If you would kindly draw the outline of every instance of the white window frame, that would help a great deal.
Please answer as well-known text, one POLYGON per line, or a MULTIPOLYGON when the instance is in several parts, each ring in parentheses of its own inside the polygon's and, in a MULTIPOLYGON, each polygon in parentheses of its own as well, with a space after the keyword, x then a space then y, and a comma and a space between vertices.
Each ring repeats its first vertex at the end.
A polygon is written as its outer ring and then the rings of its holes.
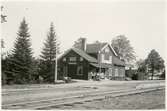
POLYGON ((66 62, 66 58, 63 58, 63 61, 66 62))
POLYGON ((103 50, 107 53, 109 52, 109 48, 107 47, 103 50))
POLYGON ((115 68, 115 77, 118 77, 119 76, 118 72, 118 68, 115 68))
POLYGON ((76 62, 77 60, 77 58, 75 57, 69 57, 69 61, 72 62, 76 62))
POLYGON ((105 63, 104 54, 101 54, 101 62, 104 63, 105 63))
POLYGON ((83 61, 83 57, 80 57, 80 61, 83 61))
POLYGON ((109 70, 109 75, 111 78, 112 74, 112 68, 107 69, 109 70))
POLYGON ((111 57, 110 55, 109 60, 112 65, 112 56, 111 57))

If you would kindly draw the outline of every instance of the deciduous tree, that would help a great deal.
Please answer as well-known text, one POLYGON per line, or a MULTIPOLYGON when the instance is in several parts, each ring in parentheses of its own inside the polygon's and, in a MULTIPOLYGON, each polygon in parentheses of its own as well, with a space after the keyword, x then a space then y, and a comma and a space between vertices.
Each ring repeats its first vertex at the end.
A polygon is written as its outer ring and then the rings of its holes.
POLYGON ((156 70, 159 71, 164 69, 165 65, 164 64, 164 60, 162 59, 157 51, 153 49, 154 50, 150 50, 152 51, 148 54, 147 60, 146 58, 146 63, 149 69, 152 73, 152 78, 153 80, 154 73, 156 70))
POLYGON ((116 51, 120 58, 124 60, 126 64, 130 64, 132 62, 136 59, 135 54, 135 52, 133 48, 130 43, 131 42, 127 39, 128 38, 123 35, 120 35, 118 36, 113 39, 111 44, 115 51, 116 51))
POLYGON ((145 60, 139 59, 136 63, 138 70, 138 72, 142 72, 145 73, 146 71, 146 67, 147 69, 145 60))
POLYGON ((82 49, 82 40, 86 38, 81 37, 77 39, 74 43, 73 47, 80 49, 82 49))

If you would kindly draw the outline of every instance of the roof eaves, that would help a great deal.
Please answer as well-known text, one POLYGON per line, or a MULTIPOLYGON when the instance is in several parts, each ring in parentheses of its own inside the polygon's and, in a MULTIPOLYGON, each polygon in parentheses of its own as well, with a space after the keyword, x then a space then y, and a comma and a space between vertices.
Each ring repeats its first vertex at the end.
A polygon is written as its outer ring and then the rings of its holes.
POLYGON ((71 47, 70 49, 69 49, 62 54, 62 55, 57 58, 60 59, 70 52, 72 49, 71 47))
POLYGON ((79 49, 76 48, 72 48, 75 52, 87 60, 86 60, 90 62, 94 62, 94 63, 97 63, 97 60, 89 55, 87 53, 79 49), (82 52, 80 53, 80 52, 82 52), (81 54, 82 53, 82 54, 81 54), (83 55, 84 54, 84 55, 83 55))
POLYGON ((113 48, 109 43, 105 43, 107 44, 103 46, 103 49, 102 47, 100 51, 104 50, 108 45, 109 45, 109 46, 112 50, 114 52, 115 56, 119 56, 118 55, 113 48))
POLYGON ((108 44, 111 48, 116 56, 118 56, 118 55, 115 51, 113 47, 109 44, 108 44))

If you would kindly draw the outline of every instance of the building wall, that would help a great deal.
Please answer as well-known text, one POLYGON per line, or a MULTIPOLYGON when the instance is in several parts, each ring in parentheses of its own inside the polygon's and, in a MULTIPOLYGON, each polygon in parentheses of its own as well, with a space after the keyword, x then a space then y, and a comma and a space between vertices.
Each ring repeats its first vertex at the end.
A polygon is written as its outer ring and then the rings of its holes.
POLYGON ((89 55, 97 59, 98 59, 98 54, 96 53, 88 53, 88 55, 89 55))
POLYGON ((85 59, 81 57, 73 51, 71 50, 68 54, 63 57, 58 61, 59 71, 59 78, 63 78, 61 77, 66 76, 73 78, 71 79, 83 79, 87 80, 88 78, 88 73, 89 67, 88 63, 85 59), (79 72, 77 71, 78 69, 76 68, 81 67, 79 66, 83 67, 83 73, 84 74, 80 75, 76 72, 79 72), (71 56, 72 58, 75 57, 76 59, 76 61, 70 61, 71 56), (70 73, 72 70, 74 73, 75 74, 70 73), (83 59, 81 62, 81 58, 83 59), (70 69, 71 68, 73 69, 70 69))
MULTIPOLYGON (((88 77, 88 73, 91 69, 92 67, 93 66, 89 65, 89 62, 83 58, 83 61, 80 61, 80 57, 82 57, 76 53, 72 50, 70 52, 60 59, 59 60, 58 62, 59 72, 58 71, 59 75, 58 78, 62 78, 64 76, 72 77, 72 79, 82 79, 86 80, 91 77, 88 77), (70 61, 70 57, 76 57, 75 66, 76 64, 76 71, 78 66, 82 66, 83 68, 83 75, 71 74, 70 71, 69 67, 71 66, 69 65, 74 63, 70 61), (62 60, 65 58, 66 58, 66 61, 62 60)), ((110 76, 110 72, 111 73, 112 79, 120 79, 125 78, 125 67, 119 66, 115 66, 114 63, 113 59, 115 56, 113 52, 111 51, 109 47, 105 47, 109 49, 109 51, 105 51, 105 48, 101 53, 101 54, 97 54, 98 63, 99 62, 103 59, 99 58, 103 56, 100 55, 103 54, 106 59, 108 58, 109 62, 106 64, 110 64, 111 67, 109 68, 112 70, 110 70, 106 68, 106 75, 110 76), (113 57, 112 58, 112 61, 109 60, 109 56, 113 57)), ((99 68, 92 68, 97 70, 99 68)), ((76 72, 75 70, 74 72, 76 72)))
POLYGON ((125 78, 125 67, 115 66, 113 66, 112 69, 112 80, 124 80, 125 78))
POLYGON ((113 58, 114 54, 109 47, 108 45, 107 47, 103 49, 99 54, 98 52, 98 62, 110 64, 114 64, 111 62, 113 62, 113 58))
MULTIPOLYGON (((115 79, 124 79, 125 77, 125 67, 120 66, 116 66, 112 64, 116 64, 114 63, 118 61, 114 61, 114 57, 116 57, 113 52, 108 45, 106 48, 102 50, 100 54, 98 54, 98 62, 106 63, 105 62, 107 63, 105 64, 111 64, 112 65, 111 69, 112 67, 112 71, 109 72, 113 72, 112 73, 112 78, 115 79), (111 55, 112 59, 112 60, 109 59, 111 55), (102 60, 104 59, 107 61, 102 60), (107 60, 108 58, 108 62, 107 60), (108 50, 110 51, 107 51, 108 50)), ((107 71, 108 74, 109 71, 108 71, 107 71)))

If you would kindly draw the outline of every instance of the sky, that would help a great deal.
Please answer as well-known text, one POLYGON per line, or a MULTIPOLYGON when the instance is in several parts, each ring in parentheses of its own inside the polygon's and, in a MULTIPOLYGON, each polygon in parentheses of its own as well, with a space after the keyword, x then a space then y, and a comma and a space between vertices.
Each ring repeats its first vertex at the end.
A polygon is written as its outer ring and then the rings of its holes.
POLYGON ((1 38, 3 38, 5 43, 5 51, 10 51, 13 47, 14 42, 16 39, 20 23, 23 20, 24 16, 28 24, 31 37, 32 48, 34 53, 34 57, 39 57, 41 51, 43 47, 43 44, 46 39, 46 36, 50 26, 50 23, 53 22, 55 26, 55 30, 59 39, 61 43, 61 52, 62 52, 70 48, 79 37, 83 37, 87 38, 87 43, 91 43, 97 40, 102 42, 106 42, 110 43, 113 38, 119 35, 125 35, 130 41, 131 46, 133 47, 136 53, 137 59, 145 59, 151 50, 154 49, 159 53, 161 57, 165 58, 165 39, 166 35, 165 18, 166 8, 165 10, 166 2, 163 0, 144 0, 121 0, 115 1, 117 0, 108 1, 92 0, 84 2, 85 1, 69 1, 65 0, 63 1, 55 1, 57 2, 49 1, 50 2, 42 1, 23 1, 25 2, 17 1, 12 2, 10 1, 3 1, 2 4, 4 8, 2 13, 7 15, 7 22, 1 24, 1 38))

